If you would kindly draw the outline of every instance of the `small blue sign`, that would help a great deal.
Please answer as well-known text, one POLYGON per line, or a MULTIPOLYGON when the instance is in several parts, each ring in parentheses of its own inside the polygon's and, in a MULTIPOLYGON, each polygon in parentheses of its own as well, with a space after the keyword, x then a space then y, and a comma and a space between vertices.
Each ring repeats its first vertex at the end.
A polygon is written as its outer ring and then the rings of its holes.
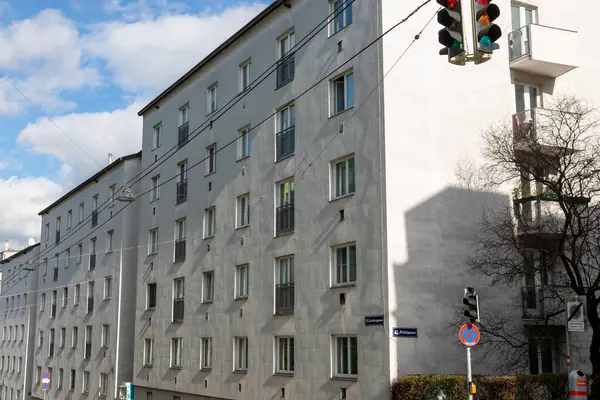
POLYGON ((418 332, 417 328, 400 328, 394 327, 393 330, 393 337, 418 337, 418 332))
POLYGON ((382 315, 378 315, 374 316, 366 316, 365 319, 365 325, 369 326, 372 325, 383 325, 384 323, 384 316, 382 315))
POLYGON ((42 390, 46 391, 49 390, 50 386, 50 384, 48 383, 42 383, 41 388, 42 386, 42 390))

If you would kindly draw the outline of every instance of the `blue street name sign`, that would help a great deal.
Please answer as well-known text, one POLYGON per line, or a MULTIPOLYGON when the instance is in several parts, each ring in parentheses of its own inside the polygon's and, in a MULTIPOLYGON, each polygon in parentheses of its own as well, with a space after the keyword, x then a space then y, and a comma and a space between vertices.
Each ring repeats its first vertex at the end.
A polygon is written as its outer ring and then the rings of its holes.
POLYGON ((384 316, 382 315, 379 315, 375 316, 366 316, 365 319, 365 325, 369 326, 370 325, 383 325, 384 323, 384 316))
POLYGON ((416 328, 400 328, 394 327, 393 330, 393 337, 418 337, 418 329, 416 328))

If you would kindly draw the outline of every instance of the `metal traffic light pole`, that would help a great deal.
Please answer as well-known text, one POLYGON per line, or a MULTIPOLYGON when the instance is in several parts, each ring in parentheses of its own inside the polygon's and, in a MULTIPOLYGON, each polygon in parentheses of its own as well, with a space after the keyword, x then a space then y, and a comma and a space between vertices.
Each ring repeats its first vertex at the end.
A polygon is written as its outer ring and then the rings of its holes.
POLYGON ((472 368, 471 347, 477 344, 480 339, 480 333, 478 327, 473 323, 480 322, 479 299, 473 287, 468 287, 464 289, 463 303, 468 308, 464 311, 464 315, 469 318, 469 322, 462 326, 459 331, 459 337, 462 343, 466 346, 467 356, 467 378, 468 400, 473 400, 473 394, 476 393, 476 386, 473 382, 472 373, 472 368), (470 299, 475 299, 475 304, 471 303, 470 299), (471 310, 475 312, 475 315, 471 314, 471 310))

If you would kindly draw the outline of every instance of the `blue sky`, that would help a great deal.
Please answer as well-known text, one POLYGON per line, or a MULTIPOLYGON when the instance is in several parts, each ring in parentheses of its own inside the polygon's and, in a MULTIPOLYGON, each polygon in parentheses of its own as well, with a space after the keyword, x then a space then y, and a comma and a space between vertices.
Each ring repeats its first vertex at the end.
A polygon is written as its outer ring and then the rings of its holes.
POLYGON ((99 168, 96 162, 104 164, 109 151, 116 157, 139 150, 141 143, 141 122, 136 113, 143 105, 264 8, 270 0, 190 0, 186 1, 152 0, 0 0, 0 124, 0 221, 0 240, 24 241, 28 236, 39 237, 38 212, 62 193, 99 168), (74 139, 91 157, 80 150, 68 139, 67 135, 74 139))

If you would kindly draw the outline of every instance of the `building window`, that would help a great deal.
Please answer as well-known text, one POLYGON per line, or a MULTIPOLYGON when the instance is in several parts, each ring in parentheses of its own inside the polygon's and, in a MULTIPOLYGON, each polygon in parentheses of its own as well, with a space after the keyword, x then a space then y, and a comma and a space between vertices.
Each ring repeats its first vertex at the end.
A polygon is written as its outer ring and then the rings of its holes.
POLYGON ((61 220, 61 217, 57 217, 56 220, 56 225, 55 242, 58 244, 60 241, 61 220))
POLYGON ((338 77, 330 81, 331 105, 331 115, 334 115, 350 108, 354 106, 354 91, 353 72, 349 71, 338 77))
POLYGON ((104 300, 110 299, 112 295, 112 277, 105 277, 104 280, 104 300))
POLYGON ((212 369, 212 338, 205 337, 201 339, 201 369, 212 369))
POLYGON ((338 246, 333 248, 333 275, 335 279, 334 285, 347 284, 351 284, 356 282, 357 273, 356 268, 356 247, 355 243, 338 246))
POLYGON ((74 391, 75 389, 76 371, 77 370, 71 369, 70 372, 69 391, 74 391))
POLYGON ((157 284, 155 283, 148 283, 147 286, 146 307, 147 311, 155 308, 156 307, 157 295, 157 284))
POLYGON ((207 89, 207 114, 211 114, 217 110, 217 93, 218 83, 216 83, 212 85, 207 89))
POLYGON ((20 357, 22 356, 18 357, 17 362, 17 373, 20 373, 21 372, 22 362, 22 357, 20 357))
POLYGON ((187 182, 188 164, 187 160, 178 164, 177 171, 176 199, 176 204, 180 204, 187 201, 187 182))
POLYGON ((79 218, 78 223, 82 223, 84 218, 84 204, 82 201, 79 206, 79 218))
POLYGON ((63 288, 62 303, 62 308, 67 307, 68 301, 68 287, 64 287, 66 288, 63 288))
POLYGON ((99 384, 99 396, 101 397, 105 397, 107 396, 108 376, 106 373, 100 373, 99 384))
POLYGON ((44 293, 41 294, 40 311, 44 311, 45 309, 46 298, 46 294, 44 293))
POLYGON ((215 172, 216 170, 216 144, 212 144, 206 148, 206 175, 211 174, 215 172))
POLYGON ((115 197, 116 191, 116 184, 113 184, 109 186, 109 191, 108 195, 110 203, 111 206, 115 204, 116 196, 115 197))
POLYGON ((249 88, 250 84, 250 70, 251 60, 247 60, 239 66, 240 93, 243 92, 249 88))
POLYGON ((49 240, 50 226, 50 224, 48 223, 46 223, 44 233, 44 240, 49 240))
POLYGON ((184 299, 185 291, 184 293, 185 283, 185 278, 177 278, 173 280, 173 315, 172 322, 183 322, 184 316, 184 299))
POLYGON ((214 206, 207 209, 205 209, 204 222, 204 238, 209 238, 215 235, 215 227, 216 211, 214 206))
POLYGON ((238 371, 247 371, 248 367, 248 338, 244 337, 236 337, 234 342, 235 344, 234 348, 235 370, 238 371))
POLYGON ((245 194, 238 197, 237 200, 237 224, 236 224, 238 228, 244 227, 249 225, 250 219, 250 211, 249 198, 249 194, 245 194))
POLYGON ((69 229, 72 227, 72 210, 68 210, 67 217, 67 224, 66 228, 69 229))
POLYGON ((66 328, 64 327, 62 327, 60 332, 59 345, 60 348, 64 348, 65 347, 66 339, 66 328))
POLYGON ((276 372, 284 374, 293 374, 295 370, 294 361, 294 337, 276 337, 276 372))
POLYGON ((84 359, 90 359, 91 357, 92 333, 93 335, 92 326, 90 325, 86 326, 84 341, 85 339, 84 355, 84 359))
POLYGON ((153 127, 152 146, 153 150, 159 147, 160 147, 161 143, 162 129, 162 125, 163 124, 159 123, 153 127))
POLYGON ((83 245, 84 244, 80 243, 78 245, 77 263, 77 264, 81 264, 82 260, 83 250, 83 245))
POLYGON ((276 117, 276 133, 275 137, 276 141, 276 162, 295 153, 295 104, 289 104, 278 110, 276 117))
POLYGON ((189 121, 189 106, 190 105, 186 104, 179 109, 179 126, 181 126, 188 123, 189 121))
POLYGON ((50 329, 49 341, 48 346, 49 344, 48 353, 48 357, 53 357, 54 353, 54 346, 55 340, 54 342, 55 336, 55 331, 52 327, 52 329, 50 329))
POLYGON ((107 242, 106 246, 107 248, 107 252, 112 252, 113 250, 113 244, 114 234, 114 230, 111 230, 107 232, 107 242))
POLYGON ((249 134, 250 126, 246 126, 238 130, 237 150, 237 154, 238 160, 245 158, 250 156, 250 151, 251 147, 250 142, 250 136, 249 134))
POLYGON ((158 252, 158 228, 157 228, 150 230, 149 235, 148 254, 154 254, 158 252))
POLYGON ((65 268, 69 268, 70 264, 70 262, 71 254, 70 249, 66 249, 65 254, 65 268))
POLYGON ((277 81, 277 88, 281 87, 294 79, 295 71, 295 58, 292 49, 295 44, 295 33, 291 31, 278 38, 277 45, 277 60, 278 60, 276 77, 277 81))
POLYGON ((78 305, 79 304, 80 294, 80 284, 76 284, 75 286, 74 299, 74 305, 78 305))
POLYGON ((72 348, 76 348, 77 347, 78 339, 78 326, 77 328, 76 326, 72 328, 72 341, 71 346, 72 348))
POLYGON ((331 183, 332 191, 331 195, 333 199, 349 195, 355 193, 355 160, 354 155, 345 159, 332 163, 332 185, 331 183))
POLYGON ((93 312, 94 304, 94 281, 90 281, 87 285, 87 311, 86 309, 87 314, 89 314, 93 312))
POLYGON ((82 389, 82 393, 89 393, 89 385, 90 375, 89 371, 83 371, 82 389))
POLYGON ((90 271, 94 269, 96 265, 96 246, 97 240, 95 237, 90 239, 90 245, 89 266, 90 271))
POLYGON ((186 220, 184 217, 183 219, 177 220, 175 226, 175 249, 174 262, 181 262, 185 260, 186 250, 186 220))
POLYGON ((172 338, 171 343, 171 367, 178 368, 182 368, 182 354, 183 338, 172 338))
POLYGON ((236 299, 240 299, 247 298, 249 291, 249 264, 245 264, 236 266, 235 284, 236 294, 236 299))
POLYGON ((58 380, 58 388, 61 389, 63 388, 64 372, 63 368, 61 368, 59 369, 58 380))
POLYGON ((294 207, 294 198, 295 184, 293 178, 281 182, 277 184, 277 198, 276 221, 276 235, 278 235, 293 232, 295 228, 294 207))
POLYGON ((154 348, 154 340, 150 338, 146 338, 144 341, 144 359, 143 361, 145 366, 150 366, 154 364, 154 354, 153 356, 154 348))
POLYGON ((275 310, 277 314, 286 313, 293 313, 294 309, 294 301, 295 297, 294 286, 294 255, 290 256, 287 256, 276 259, 276 282, 275 293, 276 297, 275 302, 275 310))
POLYGON ((101 339, 101 346, 106 349, 109 345, 110 339, 110 326, 106 324, 102 324, 101 339))
POLYGON ((334 374, 337 377, 358 378, 358 365, 357 342, 357 336, 334 336, 334 374))
POLYGON ((183 146, 187 143, 188 139, 189 131, 189 105, 187 104, 179 109, 179 116, 178 139, 178 144, 179 148, 183 146))
POLYGON ((552 338, 548 337, 542 337, 538 338, 534 337, 529 338, 528 354, 530 374, 551 373, 556 372, 554 366, 556 353, 552 338))
POLYGON ((48 269, 48 262, 46 257, 43 262, 43 271, 42 271, 44 276, 47 275, 48 269))
POLYGON ((151 183, 150 202, 155 201, 159 199, 160 195, 160 175, 154 176, 156 177, 151 178, 151 183))
POLYGON ((38 383, 39 384, 41 380, 41 376, 42 372, 41 366, 37 366, 36 369, 36 383, 38 383))
POLYGON ((212 302, 214 295, 214 271, 203 272, 203 289, 202 296, 203 302, 212 302))
POLYGON ((25 326, 23 323, 20 328, 19 339, 22 342, 24 340, 24 336, 25 326))
POLYGON ((330 27, 330 35, 333 35, 352 23, 352 1, 348 0, 334 0, 330 2, 330 14, 332 14, 331 18, 330 27))

